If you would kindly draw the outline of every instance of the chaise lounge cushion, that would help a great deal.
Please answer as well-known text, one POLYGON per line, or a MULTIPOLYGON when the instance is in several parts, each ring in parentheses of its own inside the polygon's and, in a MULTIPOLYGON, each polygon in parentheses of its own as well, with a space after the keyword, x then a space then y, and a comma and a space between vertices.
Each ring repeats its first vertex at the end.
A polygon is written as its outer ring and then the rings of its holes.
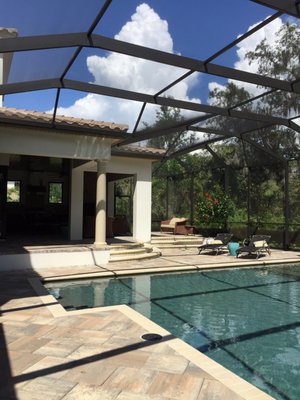
POLYGON ((215 239, 212 241, 212 244, 223 244, 223 242, 221 240, 215 239))
POLYGON ((161 227, 164 228, 175 228, 176 223, 181 222, 185 222, 186 220, 186 218, 181 218, 173 217, 168 224, 161 224, 161 227))
POLYGON ((254 246, 258 248, 264 247, 268 247, 268 245, 266 241, 267 240, 259 240, 261 241, 257 241, 253 242, 254 246))

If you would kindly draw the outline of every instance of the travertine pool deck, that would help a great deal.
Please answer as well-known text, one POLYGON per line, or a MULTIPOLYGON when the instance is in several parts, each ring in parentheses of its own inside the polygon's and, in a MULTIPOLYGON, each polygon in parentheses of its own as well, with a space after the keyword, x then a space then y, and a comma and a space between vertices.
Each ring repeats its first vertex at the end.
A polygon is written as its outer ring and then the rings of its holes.
POLYGON ((36 271, 1 272, 0 290, 1 308, 0 320, 1 324, 0 333, 0 399, 40 400, 38 399, 91 400, 95 399, 108 400, 232 400, 248 399, 255 400, 272 399, 270 397, 225 369, 158 326, 128 307, 122 306, 65 312, 53 297, 45 294, 38 279, 61 279, 65 276, 75 277, 95 275, 100 276, 141 272, 178 271, 183 269, 222 268, 232 265, 246 265, 259 263, 300 262, 300 252, 273 251, 271 256, 263 256, 258 260, 246 258, 237 259, 225 253, 217 256, 206 254, 197 255, 197 249, 165 249, 161 258, 146 261, 112 263, 105 266, 90 266, 60 269, 55 267, 36 271), (163 339, 157 342, 146 341, 141 338, 146 333, 158 333, 163 339))

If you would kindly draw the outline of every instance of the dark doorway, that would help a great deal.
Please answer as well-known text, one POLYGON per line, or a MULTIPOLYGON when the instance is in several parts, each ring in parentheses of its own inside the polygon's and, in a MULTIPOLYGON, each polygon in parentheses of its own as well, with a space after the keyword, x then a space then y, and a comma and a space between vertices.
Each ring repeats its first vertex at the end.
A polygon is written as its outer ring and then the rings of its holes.
MULTIPOLYGON (((121 174, 107 173, 107 185, 111 182, 116 182, 115 187, 114 210, 114 217, 107 217, 107 223, 106 225, 107 229, 106 233, 107 237, 111 237, 115 235, 123 235, 130 234, 132 221, 132 194, 130 190, 125 192, 120 192, 120 185, 116 184, 125 180, 123 179, 131 179, 133 176, 126 174, 121 174)), ((83 238, 93 238, 95 234, 95 215, 96 193, 96 182, 97 176, 96 172, 84 172, 84 185, 83 208, 83 238)))
POLYGON ((6 188, 2 190, 1 195, 5 205, 5 213, 7 232, 7 237, 21 236, 36 237, 41 239, 51 237, 59 239, 68 239, 69 199, 69 181, 70 161, 65 159, 48 157, 36 157, 17 155, 11 155, 8 169, 7 170, 6 188))

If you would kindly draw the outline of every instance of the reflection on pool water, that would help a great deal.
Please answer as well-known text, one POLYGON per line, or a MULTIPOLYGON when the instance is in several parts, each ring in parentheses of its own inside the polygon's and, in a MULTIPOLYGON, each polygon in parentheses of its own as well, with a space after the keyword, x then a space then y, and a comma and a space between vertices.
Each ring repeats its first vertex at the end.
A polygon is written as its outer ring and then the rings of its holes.
POLYGON ((300 400, 300 265, 289 265, 264 268, 256 268, 183 273, 141 275, 132 277, 99 279, 53 283, 45 285, 48 289, 67 310, 90 307, 121 304, 126 304, 133 308, 210 357, 279 400, 300 400))

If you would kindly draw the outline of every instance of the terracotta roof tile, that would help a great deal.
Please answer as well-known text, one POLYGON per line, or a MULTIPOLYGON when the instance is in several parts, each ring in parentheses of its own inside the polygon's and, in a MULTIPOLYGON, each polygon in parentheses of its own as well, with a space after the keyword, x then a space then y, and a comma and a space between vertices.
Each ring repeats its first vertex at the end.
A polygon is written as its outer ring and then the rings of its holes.
MULTIPOLYGON (((121 132, 127 132, 128 128, 128 125, 122 124, 116 124, 111 122, 99 121, 85 119, 66 116, 61 115, 57 115, 55 121, 56 125, 70 125, 76 127, 80 126, 88 128, 94 128, 114 131, 121 132)), ((0 118, 18 120, 22 120, 39 122, 44 123, 52 123, 52 114, 41 112, 24 110, 20 109, 12 108, 0 107, 0 118)))
MULTIPOLYGON (((109 122, 90 120, 80 118, 63 116, 64 115, 56 115, 56 125, 70 125, 76 127, 82 127, 100 129, 126 133, 128 129, 128 126, 124 124, 117 124, 109 122)), ((7 121, 12 120, 41 122, 42 123, 52 123, 52 115, 44 112, 39 112, 13 108, 0 107, 0 119, 7 121)), ((135 155, 139 154, 142 156, 160 158, 165 154, 165 150, 156 148, 128 145, 120 146, 116 147, 113 150, 115 154, 120 154, 135 155)))
POLYGON ((13 28, 10 28, 0 27, 0 38, 3 38, 14 37, 18 36, 18 32, 17 29, 13 28))
POLYGON ((121 145, 113 148, 115 154, 120 153, 120 154, 124 153, 129 154, 138 154, 151 156, 155 156, 159 158, 163 157, 165 155, 166 151, 167 150, 156 148, 146 147, 129 145, 125 145, 123 146, 121 145))

